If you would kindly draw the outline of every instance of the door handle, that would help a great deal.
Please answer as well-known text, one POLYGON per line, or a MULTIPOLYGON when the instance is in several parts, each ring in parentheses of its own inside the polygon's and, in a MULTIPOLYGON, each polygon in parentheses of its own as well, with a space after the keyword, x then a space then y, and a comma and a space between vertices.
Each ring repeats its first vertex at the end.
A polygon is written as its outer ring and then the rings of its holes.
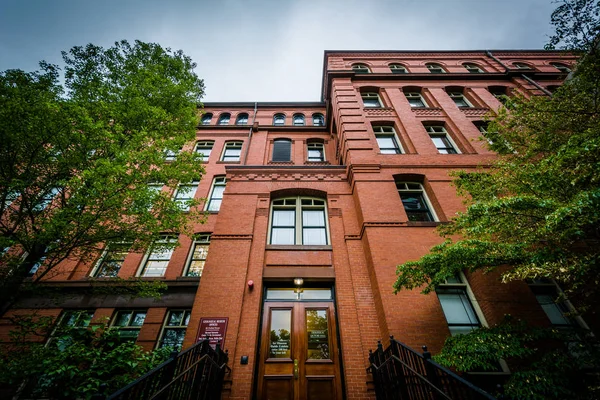
POLYGON ((294 359, 294 366, 293 370, 294 378, 295 379, 297 380, 299 377, 299 366, 298 359, 294 359))

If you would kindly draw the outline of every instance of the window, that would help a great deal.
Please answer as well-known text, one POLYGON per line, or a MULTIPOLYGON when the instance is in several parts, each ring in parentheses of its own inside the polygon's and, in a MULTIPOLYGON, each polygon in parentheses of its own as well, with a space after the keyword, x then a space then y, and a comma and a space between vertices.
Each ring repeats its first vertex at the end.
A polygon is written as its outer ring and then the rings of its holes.
POLYGON ((4 202, 4 207, 6 208, 10 206, 14 201, 20 197, 20 192, 19 192, 15 190, 9 190, 6 194, 6 196, 4 202))
POLYGON ((44 255, 39 258, 37 262, 33 265, 29 271, 27 276, 30 277, 34 276, 35 274, 44 263, 45 262, 47 258, 46 254, 48 250, 47 247, 44 251, 44 255))
POLYGON ((313 125, 316 126, 324 126, 325 124, 325 120, 323 114, 317 113, 316 113, 312 115, 313 121, 313 125))
POLYGON ((565 327, 569 328, 575 326, 574 321, 566 315, 573 311, 565 301, 558 301, 560 293, 560 290, 554 282, 548 279, 542 278, 528 281, 528 284, 536 298, 552 325, 559 327, 565 327))
POLYGON ((454 336, 468 333, 479 328, 481 324, 470 298, 468 288, 461 274, 447 280, 445 284, 440 285, 436 291, 440 303, 448 324, 451 335, 454 336))
POLYGON ((399 144, 394 128, 390 126, 374 126, 373 129, 381 154, 402 154, 402 150, 399 144))
POLYGON ((424 107, 428 107, 427 103, 425 101, 422 96, 419 92, 405 92, 405 95, 409 103, 412 108, 424 107))
POLYGON ((449 91, 448 94, 458 107, 472 107, 472 104, 467 100, 463 94, 464 93, 453 91, 449 91))
POLYGON ((432 63, 427 63, 426 66, 430 73, 440 74, 441 73, 446 73, 446 72, 440 64, 432 63))
POLYGON ((60 192, 59 188, 53 187, 51 189, 44 193, 42 195, 38 200, 37 204, 34 205, 33 210, 34 211, 39 212, 44 210, 51 204, 54 199, 60 192))
POLYGON ((404 66, 400 64, 390 64, 389 67, 392 73, 399 74, 403 74, 408 73, 408 71, 405 66, 404 66))
POLYGON ((202 116, 201 123, 203 125, 209 125, 211 122, 213 115, 212 113, 207 113, 202 116))
POLYGON ((378 94, 376 93, 370 92, 366 92, 361 94, 362 100, 365 108, 381 108, 382 104, 378 94))
POLYGON ((121 310, 116 313, 113 321, 112 326, 118 329, 119 338, 124 341, 136 341, 140 330, 146 317, 146 311, 136 310, 121 310))
POLYGON ((457 154, 458 152, 451 140, 444 126, 438 125, 430 125, 425 127, 438 151, 441 154, 457 154))
POLYGON ((463 65, 468 72, 471 73, 484 73, 484 71, 477 65, 473 63, 464 63, 463 65))
POLYGON ((94 315, 94 310, 65 310, 62 314, 48 342, 49 344, 54 342, 59 351, 62 351, 72 344, 72 339, 71 334, 76 333, 82 334, 86 331, 94 315))
POLYGON ((422 222, 433 222, 437 220, 433 212, 421 183, 413 182, 396 182, 396 186, 409 221, 422 222))
POLYGON ((200 141, 196 143, 196 146, 194 151, 198 154, 202 155, 203 161, 207 162, 210 156, 214 143, 213 141, 200 141))
POLYGON ((116 277, 129 251, 130 245, 129 243, 112 242, 106 246, 103 254, 97 264, 93 276, 97 278, 110 277, 116 277))
POLYGON ((214 178, 211 192, 207 206, 207 211, 212 211, 216 212, 219 211, 222 202, 223 196, 224 191, 226 186, 226 178, 223 176, 214 178))
POLYGON ((514 64, 513 62, 513 67, 517 69, 526 70, 532 70, 532 67, 529 65, 524 63, 516 62, 514 64))
POLYGON ((236 125, 247 125, 249 117, 247 113, 242 113, 238 115, 236 121, 236 125))
POLYGON ((172 254, 174 250, 174 245, 177 239, 164 235, 152 245, 144 262, 143 267, 139 276, 146 277, 163 277, 169 263, 172 254))
POLYGON ((275 114, 273 118, 273 125, 276 126, 281 126, 285 125, 285 115, 280 113, 279 114, 275 114))
POLYGON ((501 86, 490 86, 488 89, 493 96, 499 101, 504 104, 506 102, 508 94, 508 91, 507 87, 501 86))
POLYGON ((189 323, 191 312, 191 310, 188 309, 184 310, 169 310, 162 329, 158 346, 159 348, 168 347, 172 348, 177 351, 180 351, 183 344, 184 339, 187 327, 189 323))
POLYGON ((235 141, 233 142, 226 142, 224 150, 222 156, 221 161, 228 162, 240 162, 241 150, 243 145, 243 141, 235 141))
POLYGON ((172 161, 176 160, 177 156, 177 155, 181 150, 181 148, 177 149, 179 150, 169 150, 169 149, 164 151, 164 159, 167 161, 172 161))
POLYGON ((567 74, 571 72, 571 70, 567 65, 560 63, 550 63, 550 64, 561 72, 563 73, 567 73, 567 74))
POLYGON ((230 114, 228 113, 225 113, 221 114, 218 121, 218 125, 228 125, 230 120, 230 114))
POLYGON ((324 162, 325 160, 324 149, 324 145, 323 143, 315 142, 308 142, 307 145, 308 161, 311 162, 324 162))
POLYGON ((295 114, 293 117, 293 125, 296 126, 304 126, 305 124, 305 116, 302 114, 295 114))
POLYGON ((179 184, 175 192, 174 197, 174 201, 178 203, 179 208, 183 211, 189 211, 190 207, 190 202, 194 199, 199 183, 198 179, 189 183, 183 184, 179 184))
POLYGON ((192 244, 192 246, 187 269, 185 276, 192 277, 200 277, 203 271, 210 243, 210 234, 202 234, 197 236, 195 240, 192 244))
POLYGON ((356 73, 358 73, 365 74, 370 73, 370 70, 368 66, 364 64, 355 64, 352 66, 352 70, 356 73))
POLYGON ((273 143, 273 147, 272 162, 287 162, 291 161, 291 140, 287 139, 276 139, 273 143))
POLYGON ((270 244, 277 245, 328 245, 328 238, 326 220, 325 200, 312 198, 298 197, 281 199, 272 201, 270 244))

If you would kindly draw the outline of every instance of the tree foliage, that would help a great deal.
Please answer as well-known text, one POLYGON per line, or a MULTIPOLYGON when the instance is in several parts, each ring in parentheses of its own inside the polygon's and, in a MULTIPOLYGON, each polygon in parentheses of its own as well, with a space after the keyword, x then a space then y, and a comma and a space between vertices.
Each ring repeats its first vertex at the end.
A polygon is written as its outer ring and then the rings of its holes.
POLYGON ((17 328, 11 332, 11 341, 0 355, 0 385, 18 390, 22 395, 35 398, 68 399, 81 398, 88 399, 97 394, 109 395, 139 377, 165 360, 172 349, 168 348, 147 352, 133 342, 119 340, 118 329, 109 327, 106 323, 92 326, 88 329, 63 326, 52 332, 53 319, 49 317, 40 317, 33 315, 14 317, 12 321, 17 328), (51 333, 51 340, 46 344, 32 341, 37 337, 44 339, 51 333))
MULTIPOLYGON (((549 45, 579 50, 583 55, 567 81, 551 96, 512 96, 488 127, 486 137, 491 143, 490 147, 501 155, 489 167, 471 171, 456 171, 454 183, 459 194, 465 197, 466 211, 456 215, 449 224, 440 227, 439 232, 446 240, 420 259, 397 266, 396 290, 420 288, 427 294, 460 271, 489 271, 502 266, 502 281, 545 278, 557 281, 581 310, 597 305, 600 293, 600 164, 600 58, 597 51, 600 22, 600 2, 587 0, 561 0, 551 19, 557 30, 549 45)), ((534 344, 553 335, 550 331, 525 329, 522 325, 509 324, 447 339, 439 362, 465 370, 490 367, 492 360, 503 358, 519 360, 506 389, 517 399, 554 398, 594 398, 591 383, 586 394, 578 390, 581 381, 573 378, 584 366, 600 365, 600 357, 577 359, 559 348, 546 353, 534 344)))
MULTIPOLYGON (((177 234, 187 232, 192 223, 202 220, 202 213, 192 208, 191 212, 183 212, 179 204, 171 199, 171 193, 153 191, 147 184, 160 182, 173 191, 178 184, 200 179, 203 172, 200 156, 191 152, 181 152, 175 157, 165 157, 165 152, 177 153, 183 145, 194 140, 198 117, 197 107, 203 92, 203 83, 194 72, 195 63, 181 52, 163 48, 158 44, 122 41, 107 49, 90 44, 63 52, 64 68, 41 62, 39 71, 8 70, 0 73, 0 216, 0 249, 6 249, 0 259, 0 304, 5 304, 16 295, 15 290, 34 267, 44 261, 34 278, 38 280, 53 273, 57 264, 66 259, 81 259, 85 261, 98 256, 98 249, 111 241, 131 243, 131 251, 143 251, 163 232, 177 234)), ((187 203, 192 206, 198 204, 198 200, 187 203)))

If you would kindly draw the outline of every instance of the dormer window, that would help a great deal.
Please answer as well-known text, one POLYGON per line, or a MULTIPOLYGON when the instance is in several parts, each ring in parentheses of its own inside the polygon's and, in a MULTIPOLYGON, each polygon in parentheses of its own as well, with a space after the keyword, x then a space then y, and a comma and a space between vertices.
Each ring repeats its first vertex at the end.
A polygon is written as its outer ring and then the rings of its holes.
POLYGON ((355 64, 352 66, 352 70, 356 73, 365 74, 367 74, 371 72, 368 66, 364 64, 355 64))
POLYGON ((434 63, 429 63, 425 65, 428 69, 430 73, 438 74, 445 73, 447 73, 446 72, 440 64, 434 63))

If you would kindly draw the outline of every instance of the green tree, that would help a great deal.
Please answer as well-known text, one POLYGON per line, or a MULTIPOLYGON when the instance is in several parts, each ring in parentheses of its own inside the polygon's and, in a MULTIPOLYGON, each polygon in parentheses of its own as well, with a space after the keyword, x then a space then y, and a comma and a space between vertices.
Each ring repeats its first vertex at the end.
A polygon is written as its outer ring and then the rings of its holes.
POLYGON ((52 332, 53 318, 29 315, 12 318, 12 322, 17 328, 11 332, 11 343, 4 345, 4 350, 0 355, 0 386, 8 387, 27 397, 58 399, 90 398, 97 393, 108 395, 121 388, 164 361, 172 349, 168 348, 147 352, 133 342, 120 340, 118 329, 109 327, 106 323, 94 325, 87 329, 64 325, 58 327, 52 332), (43 340, 51 333, 51 338, 46 345, 44 342, 32 342, 36 337, 43 340))
MULTIPOLYGON (((527 98, 520 96, 510 98, 490 125, 486 136, 492 143, 490 147, 501 155, 489 167, 470 172, 458 171, 453 173, 458 193, 466 197, 467 209, 452 219, 451 223, 440 227, 439 232, 446 240, 420 259, 398 266, 395 290, 422 288, 424 293, 430 292, 460 271, 489 271, 501 266, 509 266, 502 274, 503 281, 546 278, 557 281, 581 311, 598 304, 600 276, 600 107, 600 60, 598 53, 598 37, 600 26, 600 2, 587 0, 569 0, 560 2, 551 19, 557 30, 551 39, 549 47, 558 46, 580 52, 582 56, 573 74, 553 96, 527 98)), ((508 323, 490 330, 483 329, 464 336, 449 338, 438 359, 446 365, 457 366, 459 370, 490 367, 490 361, 501 358, 518 359, 506 388, 509 393, 519 399, 592 397, 597 383, 587 383, 587 391, 581 394, 581 380, 564 378, 583 373, 584 366, 600 365, 598 357, 584 357, 562 349, 550 350, 531 344, 554 335, 553 331, 541 332, 523 329, 519 323, 508 323), (522 343, 529 343, 531 352, 523 350, 522 343)), ((587 337, 584 332, 568 340, 577 342, 587 337)))
MULTIPOLYGON (((195 64, 181 51, 172 51, 151 43, 121 41, 107 49, 90 44, 63 52, 64 68, 41 62, 39 71, 6 70, 0 74, 0 226, 0 296, 3 311, 16 297, 24 277, 41 265, 35 277, 37 281, 52 274, 57 264, 67 259, 89 260, 98 256, 98 249, 111 241, 127 243, 131 251, 143 251, 164 232, 176 234, 187 232, 192 223, 202 220, 202 213, 194 209, 187 213, 166 191, 158 192, 148 185, 159 182, 174 191, 178 184, 200 179, 203 172, 200 156, 192 152, 179 152, 182 146, 193 141, 198 120, 198 105, 203 93, 203 82, 194 72, 195 64)), ((186 206, 196 205, 198 200, 187 202, 186 206)))

